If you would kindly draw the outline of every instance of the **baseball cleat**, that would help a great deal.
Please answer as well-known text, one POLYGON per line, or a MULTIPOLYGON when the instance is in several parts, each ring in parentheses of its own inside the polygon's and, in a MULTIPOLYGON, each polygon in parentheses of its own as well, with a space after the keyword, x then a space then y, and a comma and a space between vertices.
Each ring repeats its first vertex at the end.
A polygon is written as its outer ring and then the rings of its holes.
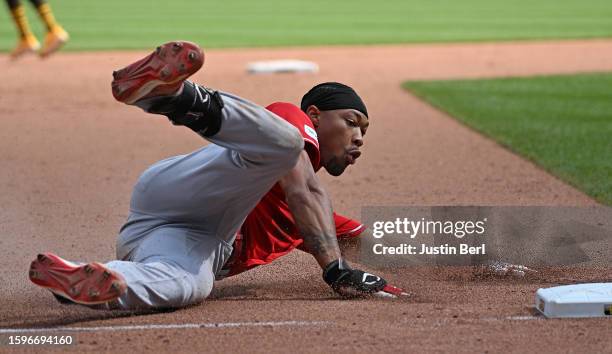
POLYGON ((113 72, 112 93, 116 100, 131 105, 135 104, 139 100, 161 96, 168 96, 176 94, 182 87, 184 81, 200 69, 204 62, 204 54, 202 50, 197 44, 184 41, 176 41, 164 44, 156 48, 154 52, 122 69, 113 72))
POLYGON ((39 254, 31 264, 29 272, 29 277, 32 282, 51 291, 60 302, 71 302, 87 305, 103 304, 116 299, 126 291, 127 286, 122 276, 99 263, 91 263, 80 265, 65 260, 51 253, 39 254))
POLYGON ((42 48, 40 50, 40 56, 44 58, 52 54, 61 48, 69 39, 69 35, 62 27, 56 26, 49 31, 46 35, 43 44, 42 48))
POLYGON ((24 38, 20 39, 17 45, 13 50, 10 55, 11 59, 16 59, 26 54, 30 53, 34 53, 40 49, 40 44, 37 39, 33 35, 29 35, 24 38))
POLYGON ((55 298, 60 304, 69 305, 75 305, 76 303, 62 296, 58 295, 54 293, 51 294, 55 297, 55 298))

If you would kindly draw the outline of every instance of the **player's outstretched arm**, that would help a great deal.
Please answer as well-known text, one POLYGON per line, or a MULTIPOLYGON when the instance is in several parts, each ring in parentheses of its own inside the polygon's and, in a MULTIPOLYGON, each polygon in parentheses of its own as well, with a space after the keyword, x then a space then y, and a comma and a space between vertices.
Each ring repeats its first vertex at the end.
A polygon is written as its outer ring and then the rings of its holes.
POLYGON ((329 264, 342 256, 337 241, 335 223, 333 217, 331 202, 326 192, 316 176, 307 152, 303 150, 295 167, 279 181, 284 191, 287 202, 304 241, 304 246, 307 251, 312 254, 323 269, 329 264))
POLYGON ((380 277, 350 267, 342 258, 336 235, 336 231, 331 202, 325 190, 316 176, 306 151, 302 151, 295 167, 281 179, 280 184, 285 193, 287 202, 304 241, 305 250, 313 255, 323 270, 323 278, 335 291, 344 296, 356 296, 373 294, 394 297, 406 294, 401 289, 388 285, 386 281, 380 277))

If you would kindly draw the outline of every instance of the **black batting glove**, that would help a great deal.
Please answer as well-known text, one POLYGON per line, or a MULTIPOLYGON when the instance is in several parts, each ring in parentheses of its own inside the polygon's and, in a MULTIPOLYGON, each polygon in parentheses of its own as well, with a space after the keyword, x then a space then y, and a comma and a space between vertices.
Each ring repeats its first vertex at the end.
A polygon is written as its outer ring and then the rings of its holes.
POLYGON ((328 285, 336 292, 341 295, 347 297, 364 296, 376 293, 385 289, 387 283, 383 278, 357 269, 352 269, 342 258, 332 262, 326 266, 323 272, 323 278, 328 285))

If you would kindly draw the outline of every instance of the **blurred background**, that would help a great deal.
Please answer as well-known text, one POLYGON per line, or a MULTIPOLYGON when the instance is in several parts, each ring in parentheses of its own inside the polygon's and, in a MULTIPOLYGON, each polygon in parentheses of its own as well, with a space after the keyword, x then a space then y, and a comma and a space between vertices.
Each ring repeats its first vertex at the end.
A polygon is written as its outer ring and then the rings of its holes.
MULTIPOLYGON (((58 20, 71 34, 71 39, 65 49, 72 50, 131 49, 148 48, 160 42, 177 38, 189 38, 210 47, 291 46, 333 44, 379 44, 386 43, 558 39, 606 37, 612 36, 612 0, 520 0, 512 1, 490 0, 389 0, 373 2, 369 0, 311 0, 306 2, 295 0, 237 0, 215 1, 185 0, 166 1, 156 0, 108 0, 102 1, 84 0, 49 0, 50 4, 58 20)), ((8 51, 15 45, 16 33, 8 11, 0 11, 0 51, 8 51)), ((44 29, 28 0, 22 0, 26 8, 26 12, 35 33, 41 37, 44 29)))

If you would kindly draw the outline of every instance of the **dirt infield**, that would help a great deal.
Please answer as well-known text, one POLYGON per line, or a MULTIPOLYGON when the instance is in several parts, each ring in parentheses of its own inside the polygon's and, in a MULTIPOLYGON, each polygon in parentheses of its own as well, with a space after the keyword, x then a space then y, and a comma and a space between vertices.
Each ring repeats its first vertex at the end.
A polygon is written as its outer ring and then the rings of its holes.
MULTIPOLYGON (((28 264, 39 251, 53 251, 69 259, 107 261, 114 257, 116 233, 126 217, 131 188, 140 172, 155 160, 190 151, 205 143, 188 130, 171 126, 165 119, 153 117, 114 101, 110 91, 111 71, 143 55, 139 52, 111 53, 61 53, 43 62, 31 57, 14 64, 2 55, 0 95, 0 250, 0 328, 99 327, 90 331, 60 332, 73 335, 77 344, 60 348, 78 351, 213 351, 288 352, 442 351, 593 352, 610 351, 609 320, 544 320, 531 315, 535 289, 567 281, 612 278, 612 269, 547 269, 521 280, 481 277, 470 268, 409 268, 383 271, 383 276, 412 292, 411 298, 400 300, 338 300, 320 279, 320 271, 310 256, 297 251, 273 264, 217 283, 212 298, 200 305, 176 311, 137 316, 58 305, 46 291, 37 288, 26 279, 28 264), (182 324, 211 324, 200 328, 173 326, 182 324)), ((278 99, 297 103, 302 94, 316 82, 334 80, 352 84, 368 103, 372 125, 365 139, 364 156, 338 180, 321 174, 330 191, 337 210, 357 218, 363 205, 594 205, 595 201, 401 90, 400 82, 409 79, 494 77, 612 70, 612 41, 604 40, 535 43, 471 44, 290 49, 208 50, 205 70, 195 75, 195 81, 244 96, 262 105, 278 99), (320 74, 249 76, 244 72, 248 60, 294 58, 317 61, 321 68, 320 74)), ((4 343, 9 334, 0 330, 0 340, 4 343)))

